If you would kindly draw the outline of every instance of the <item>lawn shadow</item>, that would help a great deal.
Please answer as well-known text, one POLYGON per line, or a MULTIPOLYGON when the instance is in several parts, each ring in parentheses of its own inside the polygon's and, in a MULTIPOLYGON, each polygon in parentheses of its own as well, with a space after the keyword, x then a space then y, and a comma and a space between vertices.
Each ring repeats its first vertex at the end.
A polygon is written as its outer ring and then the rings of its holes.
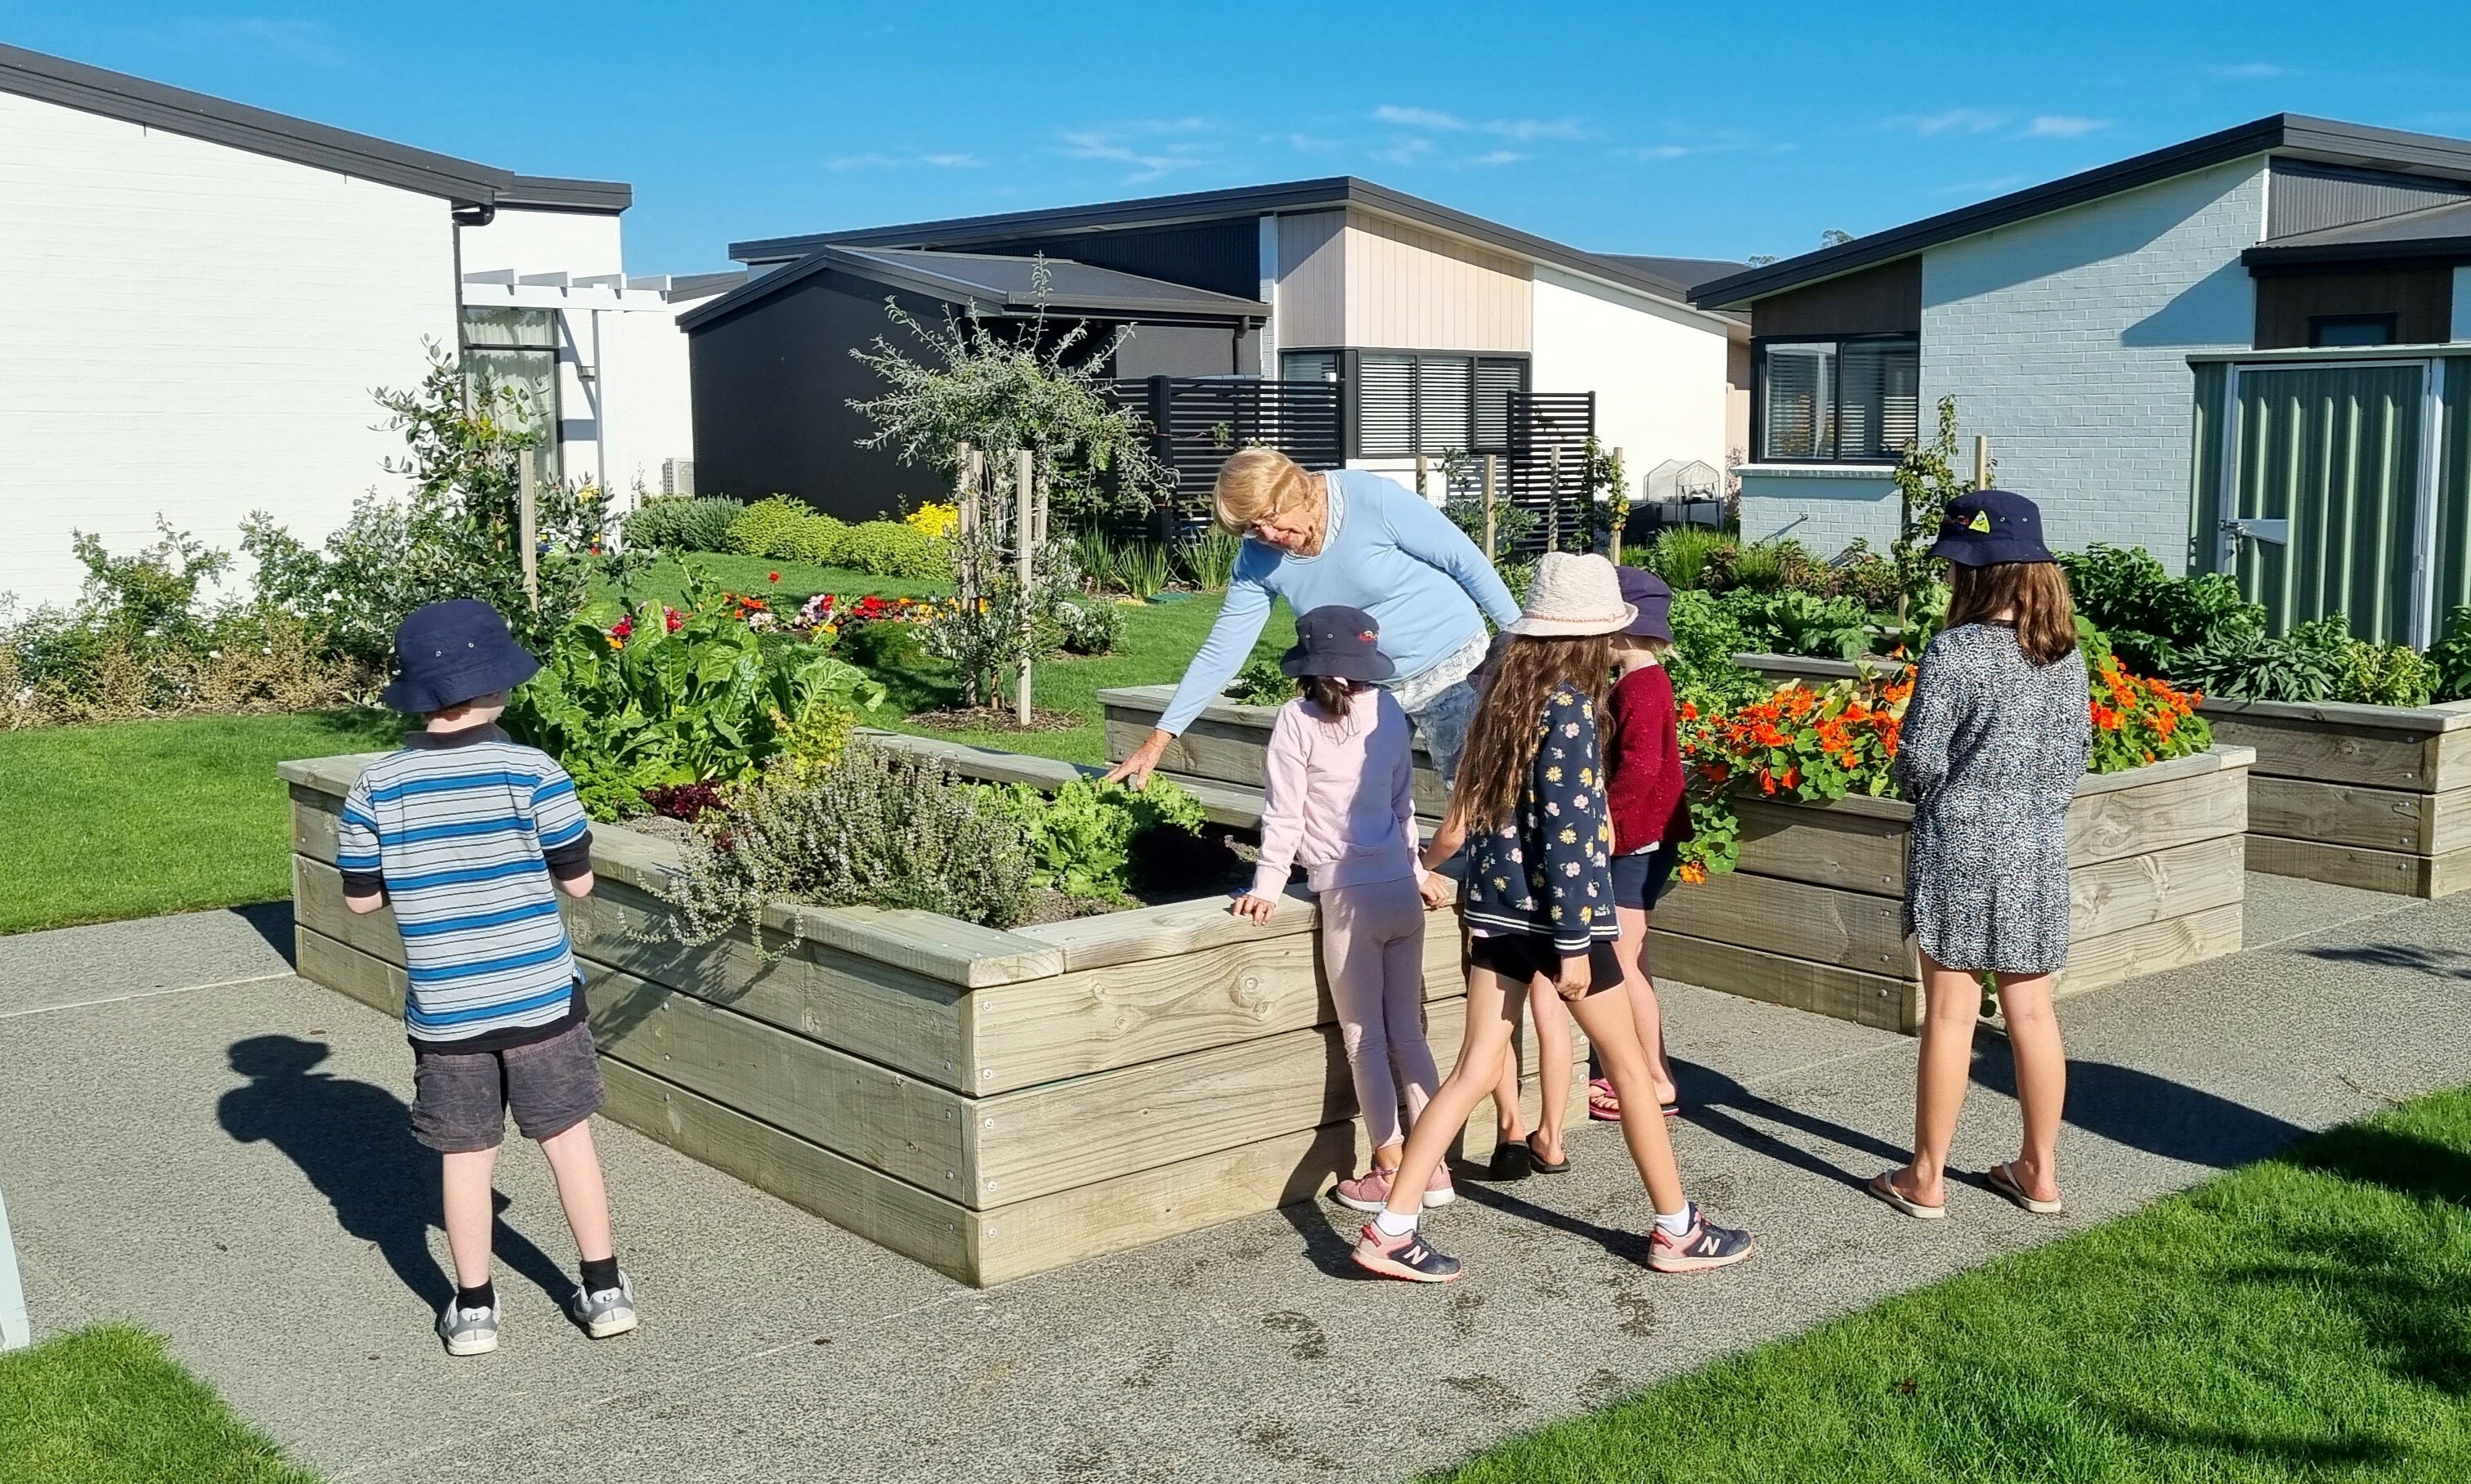
MULTIPOLYGON (((315 1071, 332 1050, 325 1043, 278 1034, 243 1038, 226 1049, 231 1068, 251 1081, 222 1095, 217 1118, 228 1135, 240 1142, 269 1142, 290 1158, 332 1206, 344 1232, 376 1245, 401 1282, 432 1310, 443 1307, 455 1286, 431 1253, 428 1231, 441 1223, 439 1156, 412 1139, 408 1106, 392 1093, 376 1085, 315 1071)), ((506 1196, 500 1194, 493 1240, 497 1260, 534 1283, 563 1307, 575 1284, 532 1240, 506 1224, 506 1196)))
POLYGON ((292 967, 297 967, 294 903, 287 899, 230 907, 229 911, 247 924, 292 967))
MULTIPOLYGON (((2105 1062, 2070 1059, 2064 1123, 2125 1146, 2184 1162, 2225 1169, 2271 1155, 2310 1135, 2307 1128, 2211 1093, 2135 1069, 2105 1062)), ((2003 1036, 1978 1037, 1971 1070, 1974 1084, 2012 1098, 2015 1095, 2013 1063, 2003 1036)))

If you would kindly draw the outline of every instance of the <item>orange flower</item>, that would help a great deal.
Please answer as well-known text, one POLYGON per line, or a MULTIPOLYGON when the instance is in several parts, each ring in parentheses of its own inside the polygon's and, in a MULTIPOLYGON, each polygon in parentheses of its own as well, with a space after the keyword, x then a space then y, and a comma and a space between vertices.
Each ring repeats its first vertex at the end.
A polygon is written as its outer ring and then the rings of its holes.
POLYGON ((1800 785, 1800 775, 1798 765, 1788 767, 1781 780, 1781 784, 1786 789, 1796 789, 1800 785))
POLYGON ((1764 794, 1773 795, 1777 790, 1777 781, 1769 769, 1762 768, 1758 770, 1757 779, 1764 794))
POLYGON ((1706 872, 1704 866, 1695 862, 1683 864, 1677 873, 1683 882, 1689 884, 1703 884, 1706 879, 1706 872))
POLYGON ((1698 720, 1700 716, 1699 710, 1693 702, 1684 699, 1680 706, 1680 715, 1682 719, 1688 720, 1698 720))

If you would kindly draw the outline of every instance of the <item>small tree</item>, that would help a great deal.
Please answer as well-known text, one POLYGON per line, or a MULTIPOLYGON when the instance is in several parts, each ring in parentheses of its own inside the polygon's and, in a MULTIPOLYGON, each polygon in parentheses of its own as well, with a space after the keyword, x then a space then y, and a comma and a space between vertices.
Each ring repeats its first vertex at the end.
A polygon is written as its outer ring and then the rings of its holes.
POLYGON ((1900 635, 1913 610, 1927 607, 1934 577, 1924 554, 1936 539, 1948 504, 1970 487, 1955 471, 1958 453, 1958 416, 1955 397, 1945 395, 1937 405, 1937 431, 1927 444, 1918 439, 1907 446, 1891 475, 1899 496, 1899 531, 1890 550, 1899 582, 1897 614, 1900 635))

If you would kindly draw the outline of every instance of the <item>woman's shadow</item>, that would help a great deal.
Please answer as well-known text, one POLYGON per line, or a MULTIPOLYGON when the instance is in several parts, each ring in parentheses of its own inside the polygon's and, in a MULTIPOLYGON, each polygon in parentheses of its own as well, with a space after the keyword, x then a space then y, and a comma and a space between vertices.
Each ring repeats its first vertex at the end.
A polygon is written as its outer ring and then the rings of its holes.
MULTIPOLYGON (((331 1054, 327 1044, 282 1035, 264 1035, 237 1041, 227 1050, 230 1067, 251 1081, 224 1095, 218 1105, 219 1121, 229 1135, 243 1143, 266 1141, 286 1154, 330 1202, 344 1232, 377 1246, 400 1280, 433 1310, 443 1307, 455 1287, 431 1252, 428 1231, 441 1224, 439 1156, 412 1139, 408 1105, 385 1088, 314 1070, 331 1054)), ((563 1304, 575 1285, 552 1259, 503 1220, 508 1198, 499 1193, 493 1240, 496 1259, 563 1304)))

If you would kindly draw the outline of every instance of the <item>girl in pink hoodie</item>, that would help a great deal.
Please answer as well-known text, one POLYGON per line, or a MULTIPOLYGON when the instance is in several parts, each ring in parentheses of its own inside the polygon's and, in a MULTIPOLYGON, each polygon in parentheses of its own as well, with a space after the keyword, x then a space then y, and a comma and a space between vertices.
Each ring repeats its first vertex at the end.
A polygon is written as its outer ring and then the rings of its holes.
MULTIPOLYGON (((1295 864, 1304 865, 1320 909, 1323 957, 1355 1089, 1374 1148, 1373 1169, 1337 1186, 1338 1199, 1359 1212, 1383 1210, 1405 1142, 1400 1110, 1402 1082, 1409 1119, 1420 1114, 1440 1081, 1423 1028, 1423 875, 1414 813, 1412 746, 1408 718, 1395 697, 1373 683, 1392 677, 1396 667, 1377 648, 1378 626, 1362 609, 1333 605, 1313 609, 1298 621, 1299 644, 1282 659, 1282 670, 1303 681, 1304 695, 1280 710, 1267 749, 1261 846, 1255 883, 1229 909, 1257 923, 1268 923, 1295 864)), ((1428 1209, 1454 1197, 1447 1166, 1437 1166, 1422 1200, 1428 1209)))

